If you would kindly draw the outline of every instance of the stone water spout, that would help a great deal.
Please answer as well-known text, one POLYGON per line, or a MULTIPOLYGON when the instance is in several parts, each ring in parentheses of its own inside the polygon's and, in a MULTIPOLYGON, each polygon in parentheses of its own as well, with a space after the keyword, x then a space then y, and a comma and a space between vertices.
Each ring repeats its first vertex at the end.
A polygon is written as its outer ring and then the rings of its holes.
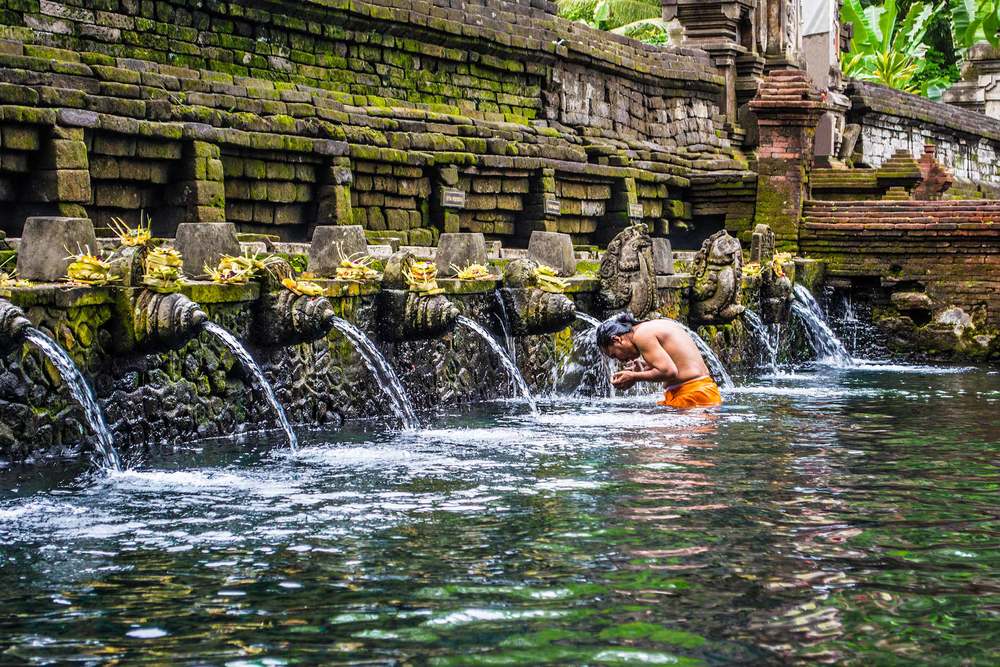
POLYGON ((757 224, 753 232, 750 255, 750 262, 759 264, 761 268, 760 299, 760 309, 763 321, 770 324, 786 322, 789 318, 792 304, 792 282, 784 273, 780 264, 775 261, 775 235, 767 224, 757 224))
POLYGON ((409 289, 406 277, 416 258, 409 251, 398 251, 387 260, 384 272, 382 288, 377 297, 377 311, 378 330, 385 339, 392 341, 414 340, 438 337, 453 330, 460 312, 443 294, 426 294, 409 289))
POLYGON ((0 298, 0 351, 5 352, 14 348, 22 343, 26 332, 32 325, 22 309, 6 300, 0 298))
POLYGON ((254 308, 253 336, 256 343, 268 346, 289 345, 297 343, 310 342, 323 338, 333 329, 336 322, 336 313, 330 301, 324 297, 299 294, 282 286, 280 280, 292 277, 292 268, 285 260, 269 262, 261 281, 261 294, 254 308))
POLYGON ((197 303, 180 293, 160 293, 146 289, 134 290, 130 295, 130 306, 132 336, 135 346, 143 349, 157 347, 175 348, 179 347, 198 334, 208 320, 208 316, 197 303))
POLYGON ((519 259, 511 261, 505 268, 503 279, 505 285, 499 289, 512 336, 519 336, 555 333, 570 325, 576 317, 575 305, 572 300, 562 294, 545 291, 540 288, 537 273, 538 263, 529 259, 519 259))

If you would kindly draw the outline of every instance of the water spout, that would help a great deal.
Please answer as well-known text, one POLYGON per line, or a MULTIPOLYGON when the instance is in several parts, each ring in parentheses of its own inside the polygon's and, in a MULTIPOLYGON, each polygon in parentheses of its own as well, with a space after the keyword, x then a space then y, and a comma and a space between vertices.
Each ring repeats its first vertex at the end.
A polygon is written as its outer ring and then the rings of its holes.
POLYGON ((402 423, 404 430, 415 430, 421 427, 411 402, 399 378, 387 360, 379 351, 371 339, 351 323, 337 316, 333 320, 333 326, 350 340, 361 356, 365 364, 375 377, 376 381, 389 398, 395 413, 402 423))
POLYGON ((826 322, 821 308, 810 291, 800 284, 795 284, 794 289, 794 296, 795 300, 792 306, 792 312, 798 316, 804 327, 808 338, 817 356, 817 361, 824 364, 842 367, 848 367, 854 365, 854 360, 826 322))
POLYGON ((479 335, 496 354, 507 371, 511 379, 517 386, 522 396, 529 405, 533 414, 538 415, 537 405, 520 371, 496 340, 487 331, 474 321, 464 316, 458 316, 457 322, 479 335))
POLYGON ((499 321, 507 351, 512 361, 516 362, 517 356, 515 342, 511 334, 511 325, 503 296, 499 291, 494 291, 499 307, 499 321))
POLYGON ((701 353, 712 376, 722 388, 733 388, 735 385, 730 375, 718 357, 708 344, 693 330, 682 323, 677 322, 691 337, 701 353))
POLYGON ((202 324, 202 329, 215 337, 237 358, 245 372, 249 375, 263 394, 275 413, 291 449, 297 449, 297 438, 288 420, 284 410, 274 394, 273 388, 265 376, 262 370, 249 353, 230 332, 211 321, 207 321, 202 324))

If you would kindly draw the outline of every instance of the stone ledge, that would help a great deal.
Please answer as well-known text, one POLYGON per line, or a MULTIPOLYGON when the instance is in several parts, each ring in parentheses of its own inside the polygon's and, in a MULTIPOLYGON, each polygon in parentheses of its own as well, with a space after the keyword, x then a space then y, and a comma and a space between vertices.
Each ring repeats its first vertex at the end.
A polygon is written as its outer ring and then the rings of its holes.
POLYGON ((248 302, 257 300, 260 294, 260 284, 253 282, 243 285, 214 283, 210 281, 186 281, 182 286, 179 292, 197 303, 202 304, 248 302))
POLYGON ((22 308, 26 308, 34 306, 50 306, 64 309, 78 307, 115 303, 115 288, 110 286, 91 287, 87 286, 75 286, 64 283, 40 283, 25 287, 0 288, 0 297, 4 298, 22 308))

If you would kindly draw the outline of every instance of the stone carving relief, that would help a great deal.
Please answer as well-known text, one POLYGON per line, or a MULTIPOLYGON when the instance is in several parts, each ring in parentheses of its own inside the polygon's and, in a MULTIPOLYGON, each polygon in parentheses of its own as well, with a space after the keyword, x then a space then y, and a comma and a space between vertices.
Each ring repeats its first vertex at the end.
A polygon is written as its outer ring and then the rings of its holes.
POLYGON ((647 229, 644 225, 635 225, 625 229, 613 238, 602 258, 600 268, 600 279, 601 283, 599 296, 602 308, 606 311, 628 309, 634 316, 642 318, 657 308, 659 304, 652 248, 652 242, 647 229))
POLYGON ((510 262, 504 269, 504 286, 499 291, 510 326, 512 335, 518 336, 555 333, 570 325, 575 320, 575 304, 563 294, 545 291, 540 288, 537 275, 538 263, 530 259, 517 259, 510 262))
POLYGON ((757 224, 754 230, 751 243, 750 262, 759 263, 761 269, 760 304, 761 318, 768 323, 777 323, 786 321, 790 313, 792 298, 792 283, 784 273, 780 265, 775 262, 775 240, 773 232, 767 224, 757 224))
POLYGON ((742 278, 742 261, 741 246, 738 240, 722 230, 706 239, 694 260, 692 272, 695 278, 690 309, 690 320, 696 324, 722 324, 730 322, 742 314, 744 307, 738 303, 742 278))

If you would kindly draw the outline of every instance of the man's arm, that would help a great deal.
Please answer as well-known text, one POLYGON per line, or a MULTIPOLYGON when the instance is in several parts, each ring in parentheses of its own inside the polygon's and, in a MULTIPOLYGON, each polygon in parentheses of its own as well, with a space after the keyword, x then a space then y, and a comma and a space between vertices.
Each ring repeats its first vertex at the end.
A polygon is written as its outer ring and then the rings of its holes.
POLYGON ((634 380, 670 382, 677 379, 678 368, 655 335, 635 337, 635 343, 648 369, 632 373, 634 380))

